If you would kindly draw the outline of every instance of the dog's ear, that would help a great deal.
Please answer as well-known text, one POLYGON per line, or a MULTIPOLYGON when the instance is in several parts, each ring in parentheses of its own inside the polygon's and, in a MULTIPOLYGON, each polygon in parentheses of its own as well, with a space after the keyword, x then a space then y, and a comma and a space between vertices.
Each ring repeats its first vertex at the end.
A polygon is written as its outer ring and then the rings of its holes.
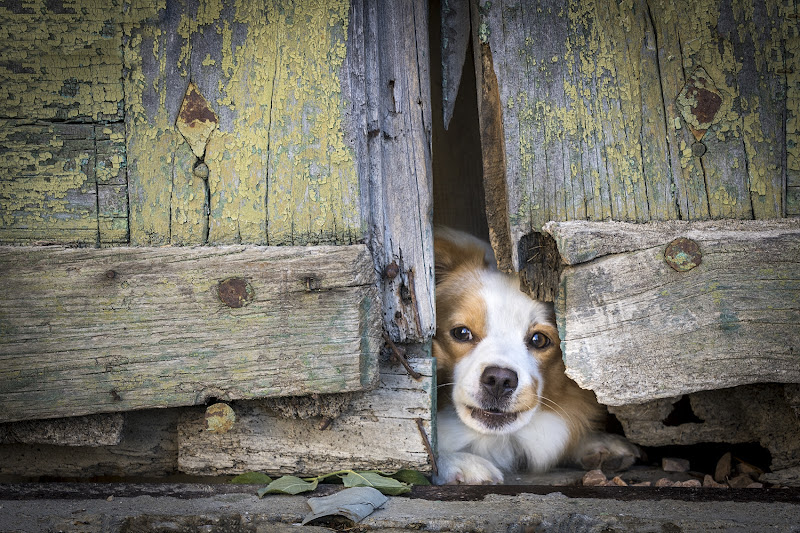
POLYGON ((485 242, 469 234, 447 228, 437 228, 434 235, 435 272, 437 284, 444 280, 448 274, 464 266, 468 266, 478 269, 492 269, 496 268, 494 257, 491 247, 485 242))

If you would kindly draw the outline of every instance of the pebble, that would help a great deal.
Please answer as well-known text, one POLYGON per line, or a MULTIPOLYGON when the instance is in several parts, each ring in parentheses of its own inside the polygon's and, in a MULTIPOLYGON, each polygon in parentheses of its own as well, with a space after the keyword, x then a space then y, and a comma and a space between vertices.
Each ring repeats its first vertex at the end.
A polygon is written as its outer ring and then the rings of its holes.
POLYGON ((714 480, 719 483, 723 483, 730 477, 731 473, 731 464, 732 456, 730 452, 728 452, 721 457, 716 466, 714 477, 714 480))
POLYGON ((607 477, 603 474, 602 470, 597 469, 595 470, 590 470, 584 475, 582 480, 583 486, 603 486, 607 481, 607 477))
POLYGON ((745 488, 754 483, 753 479, 749 475, 741 474, 729 480, 728 483, 731 488, 745 488))
POLYGON ((666 458, 666 457, 662 459, 662 469, 666 472, 688 472, 690 468, 690 464, 689 460, 685 459, 677 458, 666 458))
POLYGON ((711 475, 706 474, 703 481, 702 486, 709 488, 730 488, 725 484, 716 482, 711 475))

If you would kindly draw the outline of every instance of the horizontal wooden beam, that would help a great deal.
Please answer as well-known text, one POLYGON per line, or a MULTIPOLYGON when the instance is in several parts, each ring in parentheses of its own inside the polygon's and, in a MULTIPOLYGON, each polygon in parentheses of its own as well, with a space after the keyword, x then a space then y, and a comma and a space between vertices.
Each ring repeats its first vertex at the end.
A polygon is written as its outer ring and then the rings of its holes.
POLYGON ((554 237, 565 266, 556 305, 567 373, 582 387, 594 390, 601 402, 611 405, 623 405, 700 391, 761 382, 800 383, 800 246, 800 219, 764 221, 719 221, 699 223, 672 222, 641 225, 585 222, 551 223, 544 228, 554 237), (679 237, 689 240, 689 247, 672 249, 668 245, 679 237))
POLYGON ((351 391, 374 387, 377 379, 377 353, 381 337, 380 314, 371 255, 364 245, 303 247, 248 247, 244 246, 87 249, 56 247, 0 247, 0 422, 199 404, 210 398, 238 399, 351 391))
MULTIPOLYGON (((429 472, 433 466, 424 440, 431 442, 435 433, 431 412, 435 411, 435 360, 429 357, 408 359, 412 368, 422 376, 417 380, 411 378, 402 366, 385 362, 381 365, 380 388, 361 394, 355 394, 326 429, 321 429, 320 417, 301 419, 288 418, 271 408, 270 402, 241 402, 233 405, 236 421, 230 431, 221 435, 207 431, 203 410, 185 410, 179 424, 179 447, 178 464, 181 472, 200 475, 221 475, 255 471, 277 474, 317 475, 344 469, 381 469, 389 471, 407 468, 429 472)), ((333 401, 327 397, 319 397, 324 402, 333 401)))

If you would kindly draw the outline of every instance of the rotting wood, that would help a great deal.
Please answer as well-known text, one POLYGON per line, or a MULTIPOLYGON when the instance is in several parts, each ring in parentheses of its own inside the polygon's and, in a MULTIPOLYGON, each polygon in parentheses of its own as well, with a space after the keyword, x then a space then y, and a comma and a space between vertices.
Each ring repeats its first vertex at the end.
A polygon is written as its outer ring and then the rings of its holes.
MULTIPOLYGON (((798 162, 797 90, 800 85, 795 7, 775 1, 757 4, 704 0, 685 5, 670 0, 619 2, 609 0, 502 4, 485 0, 475 0, 472 25, 482 49, 475 67, 480 79, 497 79, 502 117, 507 204, 497 206, 487 193, 487 211, 507 209, 514 270, 521 270, 526 260, 517 250, 522 237, 538 231, 550 220, 613 220, 643 222, 674 219, 699 220, 714 218, 768 219, 798 213, 796 197, 798 162), (700 84, 701 73, 717 98, 714 113, 709 112, 699 140, 692 134, 691 114, 701 114, 696 92, 687 99, 687 86, 700 84), (484 64, 491 56, 494 71, 486 74, 484 64)), ((506 219, 494 220, 495 231, 505 231, 506 219)), ((491 137, 483 140, 498 146, 491 137)))
POLYGON ((311 418, 303 420, 288 419, 268 409, 268 402, 238 402, 233 405, 237 421, 231 430, 223 435, 206 432, 202 409, 186 410, 179 425, 179 465, 182 472, 200 475, 230 474, 255 471, 277 474, 317 475, 342 469, 373 469, 378 465, 386 471, 407 468, 428 472, 432 464, 417 423, 418 419, 428 436, 433 434, 431 413, 434 408, 434 360, 430 358, 413 358, 408 361, 423 378, 419 381, 413 380, 401 366, 381 362, 380 386, 375 390, 355 395, 348 408, 323 431, 319 429, 319 419, 311 418))
POLYGON ((762 382, 800 383, 800 367, 796 351, 800 338, 800 219, 765 221, 727 221, 696 223, 657 223, 646 225, 583 222, 551 223, 544 227, 553 235, 566 262, 556 306, 567 374, 583 387, 594 390, 601 404, 622 405, 698 391, 762 382), (698 243, 703 262, 687 272, 677 272, 668 265, 664 256, 666 245, 680 235, 698 243))
POLYGON ((359 390, 375 386, 380 329, 371 256, 365 245, 307 247, 242 247, 74 249, 58 247, 0 247, 0 291, 5 295, 0 305, 0 421, 58 417, 146 408, 201 404, 210 398, 234 399, 359 390), (238 308, 224 305, 218 293, 219 283, 233 277, 242 278, 252 290, 249 303, 238 308))

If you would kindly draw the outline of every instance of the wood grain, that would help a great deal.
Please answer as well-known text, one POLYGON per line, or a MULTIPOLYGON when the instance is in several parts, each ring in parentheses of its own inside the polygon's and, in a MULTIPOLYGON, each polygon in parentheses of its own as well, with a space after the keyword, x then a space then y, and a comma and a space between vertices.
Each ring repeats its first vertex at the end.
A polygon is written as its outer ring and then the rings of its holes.
MULTIPOLYGON (((797 68, 795 7, 774 1, 757 4, 703 0, 687 5, 669 0, 620 2, 610 0, 530 3, 520 2, 500 3, 481 0, 472 14, 476 41, 481 43, 483 64, 491 56, 494 70, 488 74, 480 61, 475 65, 478 76, 490 81, 496 75, 502 112, 502 145, 505 155, 506 205, 491 205, 505 198, 487 196, 487 211, 505 210, 509 215, 489 222, 499 235, 510 222, 513 269, 519 271, 528 259, 518 248, 522 236, 539 231, 547 221, 584 220, 650 221, 722 219, 769 219, 796 213, 797 155, 796 94, 800 72, 797 68), (698 68, 706 72, 722 102, 699 141, 693 134, 678 97, 698 68)), ((484 144, 501 145, 494 138, 484 138, 484 144)))
POLYGON ((58 247, 0 247, 0 291, 5 295, 0 306, 0 421, 71 416, 93 413, 202 403, 210 397, 230 399, 358 390, 375 386, 380 329, 371 255, 363 244, 343 247, 254 247, 73 249, 58 247), (240 308, 228 308, 218 297, 219 282, 234 277, 245 279, 253 292, 252 302, 240 308))
POLYGON ((382 362, 380 385, 377 389, 356 396, 346 411, 333 421, 328 429, 320 430, 320 418, 301 420, 285 418, 273 412, 257 401, 233 404, 237 421, 232 429, 223 435, 206 432, 202 409, 186 410, 179 424, 179 465, 182 472, 201 475, 231 474, 255 471, 277 474, 317 475, 344 469, 373 469, 377 467, 389 471, 406 468, 429 472, 431 464, 416 422, 417 418, 422 419, 427 435, 433 435, 431 414, 434 409, 434 360, 430 358, 408 359, 412 367, 423 376, 419 381, 412 380, 401 366, 382 362))
POLYGON ((563 257, 583 256, 585 262, 565 267, 556 304, 567 374, 583 387, 594 390, 602 404, 621 405, 693 392, 759 382, 800 383, 800 362, 796 348, 800 342, 800 220, 791 220, 714 223, 683 223, 683 231, 677 231, 678 223, 642 227, 626 242, 616 223, 605 229, 606 240, 597 224, 585 223, 586 233, 577 238, 579 222, 568 223, 572 237, 558 240, 563 257), (675 272, 664 260, 664 249, 677 234, 695 241, 700 245, 702 264, 687 272, 675 272), (618 242, 599 253, 607 241, 618 242))

